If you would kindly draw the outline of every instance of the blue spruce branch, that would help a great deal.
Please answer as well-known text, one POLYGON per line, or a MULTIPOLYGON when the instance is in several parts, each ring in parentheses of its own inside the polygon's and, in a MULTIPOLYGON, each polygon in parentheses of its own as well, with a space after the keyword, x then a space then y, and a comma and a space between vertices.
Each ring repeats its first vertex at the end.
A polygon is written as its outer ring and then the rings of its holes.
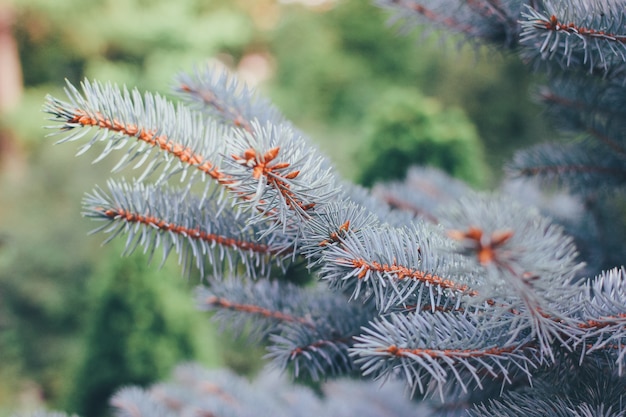
MULTIPOLYGON (((572 351, 580 342, 583 327, 563 302, 582 290, 573 281, 578 265, 570 238, 534 212, 498 197, 475 197, 451 204, 437 214, 441 227, 413 220, 402 226, 388 225, 356 203, 341 203, 335 198, 342 193, 327 185, 310 187, 306 194, 286 180, 282 170, 301 163, 313 177, 324 178, 331 173, 323 162, 306 165, 300 155, 307 154, 306 141, 299 144, 303 149, 289 148, 282 136, 293 142, 292 131, 270 126, 263 128, 254 120, 249 123, 253 133, 234 126, 221 138, 202 135, 207 141, 228 139, 221 165, 210 170, 220 175, 209 175, 228 190, 231 203, 219 192, 196 198, 190 185, 177 192, 162 184, 170 177, 161 175, 158 186, 110 182, 109 195, 100 190, 86 199, 87 214, 105 221, 107 231, 127 233, 127 251, 140 244, 150 252, 163 245, 166 254, 173 249, 186 259, 196 260, 196 267, 205 268, 199 258, 207 257, 217 276, 211 280, 216 295, 205 297, 205 307, 281 323, 279 327, 259 327, 269 343, 269 355, 281 368, 292 364, 297 375, 305 371, 316 379, 351 372, 359 362, 365 375, 395 373, 394 360, 398 360, 409 388, 421 392, 438 391, 442 397, 450 371, 463 391, 483 386, 483 379, 510 384, 509 369, 524 370, 525 375, 545 361, 553 361, 556 346, 572 351), (333 293, 305 301, 299 297, 274 295, 264 299, 281 299, 281 306, 260 304, 262 297, 243 282, 219 291, 223 274, 236 270, 235 260, 243 264, 249 277, 267 276, 269 267, 257 273, 255 268, 282 254, 282 258, 302 256, 330 289, 346 294, 321 310, 333 293), (301 304, 325 313, 316 322, 312 313, 293 315, 301 304), (420 338, 430 333, 421 330, 436 327, 445 340, 420 338), (307 195, 309 208, 299 204, 299 195, 307 195), (448 352, 455 360, 444 354, 425 354, 432 351, 448 352), (466 319, 471 327, 456 328, 466 319), (240 299, 246 293, 254 294, 250 299, 240 299), (285 162, 273 162, 282 154, 285 162), (294 151, 280 154, 283 147, 294 151), (469 385, 462 375, 475 382, 469 385)), ((81 114, 81 110, 51 99, 49 110, 63 121, 63 129, 100 127, 111 142, 119 143, 119 135, 132 136, 134 124, 123 123, 96 106, 111 100, 124 103, 124 93, 114 88, 97 87, 91 115, 68 120, 68 114, 81 114), (116 97, 106 99, 97 96, 101 91, 116 97)), ((203 165, 203 158, 189 163, 195 153, 189 143, 177 156, 174 143, 153 132, 147 143, 191 166, 203 165)))

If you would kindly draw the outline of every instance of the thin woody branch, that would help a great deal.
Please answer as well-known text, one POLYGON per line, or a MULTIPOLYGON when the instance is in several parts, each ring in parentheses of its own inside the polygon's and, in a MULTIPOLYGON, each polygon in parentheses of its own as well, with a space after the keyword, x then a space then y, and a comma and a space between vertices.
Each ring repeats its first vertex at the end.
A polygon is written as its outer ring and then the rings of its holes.
POLYGON ((294 360, 302 356, 307 354, 307 352, 315 351, 325 347, 337 346, 335 345, 340 344, 347 344, 353 339, 347 338, 340 338, 333 340, 319 340, 315 342, 305 346, 299 346, 295 348, 291 351, 289 356, 290 360, 294 360))
POLYGON ((478 292, 470 289, 467 285, 457 283, 449 279, 433 274, 394 263, 390 264, 383 264, 376 261, 368 261, 364 259, 352 259, 347 261, 354 269, 359 271, 357 275, 357 279, 363 279, 371 272, 376 272, 388 275, 392 275, 396 280, 412 280, 421 282, 425 284, 436 286, 466 294, 472 296, 477 296, 478 292))
POLYGON ((589 134, 596 138, 600 141, 608 146, 615 151, 615 152, 623 157, 626 156, 626 149, 620 144, 615 140, 604 134, 598 130, 590 127, 587 131, 589 134))
POLYGON ((342 224, 336 232, 331 232, 328 237, 328 238, 319 243, 319 246, 322 247, 335 243, 340 242, 341 239, 350 228, 350 220, 348 220, 342 224))
POLYGON ((396 194, 389 192, 382 191, 379 192, 380 198, 384 201, 391 207, 395 209, 411 212, 414 216, 423 218, 425 220, 431 223, 435 224, 439 221, 433 214, 426 211, 414 205, 409 202, 402 199, 396 194))
POLYGON ((462 33, 471 34, 473 31, 473 27, 468 25, 463 24, 455 19, 443 16, 424 6, 411 1, 403 0, 392 0, 390 3, 408 10, 410 10, 424 17, 434 23, 440 24, 448 28, 462 33))
POLYGON ((536 21, 534 25, 535 28, 555 32, 563 32, 585 38, 591 38, 600 39, 621 44, 626 44, 626 35, 617 34, 585 27, 577 25, 571 22, 561 22, 555 15, 551 15, 549 19, 536 21))
MULTIPOLYGON (((157 129, 148 129, 140 127, 134 124, 124 123, 114 119, 110 119, 98 112, 92 114, 80 109, 75 109, 72 114, 64 117, 67 121, 64 129, 68 130, 76 127, 76 125, 83 126, 93 126, 120 133, 126 136, 133 137, 150 145, 157 147, 166 152, 174 156, 182 162, 195 167, 219 182, 225 185, 229 185, 233 182, 228 176, 223 173, 212 163, 201 155, 197 154, 191 149, 173 141, 165 135, 157 135, 157 129)), ((60 112, 59 115, 63 116, 60 112)))
POLYGON ((383 349, 379 349, 380 352, 387 353, 391 356, 397 357, 428 356, 433 358, 442 357, 446 357, 451 358, 455 357, 462 358, 477 358, 489 356, 499 356, 516 351, 519 347, 518 346, 500 347, 494 347, 486 349, 439 349, 417 348, 401 348, 395 345, 392 345, 383 349))
POLYGON ((566 174, 582 174, 586 173, 591 174, 596 174, 618 176, 622 177, 626 175, 626 170, 579 164, 577 165, 574 164, 570 165, 540 166, 523 168, 519 172, 520 175, 533 176, 546 175, 546 174, 559 176, 566 174))
MULTIPOLYGON (((126 136, 132 137, 158 148, 172 155, 182 162, 194 167, 230 189, 241 199, 250 200, 249 196, 244 195, 236 189, 235 182, 232 177, 224 173, 214 164, 207 159, 190 148, 174 141, 163 134, 157 134, 158 130, 139 127, 135 124, 125 123, 118 120, 108 118, 98 112, 92 114, 80 109, 76 109, 70 112, 65 111, 56 113, 66 119, 65 130, 74 129, 76 125, 85 127, 92 126, 116 132, 126 136)), ((278 156, 279 148, 274 148, 259 156, 251 149, 246 150, 242 156, 232 155, 233 160, 240 164, 252 168, 253 179, 259 179, 261 175, 265 176, 269 185, 278 191, 284 198, 287 205, 292 209, 297 208, 303 211, 311 210, 315 204, 298 201, 288 182, 299 175, 299 171, 291 171, 284 174, 280 172, 291 165, 287 162, 269 163, 278 156)), ((264 204, 263 199, 259 203, 264 204)))
POLYGON ((195 87, 185 83, 181 83, 178 88, 183 92, 191 95, 203 102, 205 105, 214 109, 225 119, 231 121, 232 125, 238 128, 240 128, 250 133, 253 133, 253 129, 251 124, 238 109, 222 100, 213 92, 207 89, 195 88, 195 87))
POLYGON ((208 306, 215 308, 241 312, 247 314, 255 315, 284 322, 298 323, 314 329, 314 324, 308 319, 291 315, 280 311, 272 310, 251 304, 233 302, 221 297, 212 296, 203 300, 203 303, 208 306))
MULTIPOLYGON (((583 114, 591 112, 606 114, 612 117, 618 116, 620 115, 619 111, 608 108, 602 108, 598 106, 592 106, 587 104, 580 100, 573 100, 556 94, 550 91, 541 92, 541 99, 545 102, 572 109, 583 114)), ((626 155, 626 149, 617 141, 611 138, 597 129, 589 126, 586 131, 592 136, 599 140, 621 155, 626 155)))
POLYGON ((626 325, 626 312, 618 315, 601 317, 596 319, 590 319, 578 325, 582 329, 600 329, 613 326, 622 326, 626 325))
POLYGON ((596 105, 593 106, 584 102, 581 100, 574 100, 564 96, 557 94, 553 91, 546 89, 539 94, 540 98, 545 102, 549 104, 553 104, 572 109, 579 112, 588 112, 593 111, 597 113, 600 112, 615 115, 620 114, 616 111, 612 110, 609 108, 603 108, 596 105))
POLYGON ((241 240, 226 236, 222 236, 204 231, 197 227, 193 229, 164 220, 155 216, 137 214, 121 208, 112 209, 96 208, 103 216, 112 220, 123 221, 129 223, 136 223, 155 228, 162 231, 166 231, 192 239, 212 244, 214 243, 226 247, 237 248, 246 251, 256 252, 256 253, 273 255, 277 254, 281 251, 264 244, 241 240))
POLYGON ((467 0, 466 4, 471 8, 476 11, 482 16, 486 18, 490 18, 494 17, 502 23, 511 22, 512 19, 509 18, 498 0, 480 1, 482 0, 467 0))

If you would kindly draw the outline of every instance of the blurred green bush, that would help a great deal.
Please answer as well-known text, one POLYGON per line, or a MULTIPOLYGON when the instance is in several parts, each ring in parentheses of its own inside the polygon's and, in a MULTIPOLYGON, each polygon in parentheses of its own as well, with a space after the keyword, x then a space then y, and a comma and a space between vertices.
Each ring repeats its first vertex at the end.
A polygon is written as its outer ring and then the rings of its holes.
POLYGON ((86 322, 86 334, 83 355, 73 377, 68 378, 71 384, 65 409, 86 416, 102 416, 107 409, 108 400, 116 390, 122 386, 131 384, 145 386, 166 377, 177 363, 194 360, 214 365, 221 364, 219 345, 214 331, 206 325, 206 319, 196 312, 176 267, 158 270, 153 266, 149 266, 147 256, 135 255, 128 258, 119 258, 119 254, 104 259, 92 282, 94 289, 88 297, 92 312, 86 322))
POLYGON ((475 186, 482 186, 486 178, 487 167, 483 157, 482 147, 474 126, 460 108, 443 109, 440 103, 434 99, 425 98, 417 89, 388 89, 377 102, 369 110, 366 117, 366 136, 358 156, 359 164, 358 181, 365 186, 371 186, 378 181, 400 180, 404 178, 410 165, 427 165, 436 167, 475 186))

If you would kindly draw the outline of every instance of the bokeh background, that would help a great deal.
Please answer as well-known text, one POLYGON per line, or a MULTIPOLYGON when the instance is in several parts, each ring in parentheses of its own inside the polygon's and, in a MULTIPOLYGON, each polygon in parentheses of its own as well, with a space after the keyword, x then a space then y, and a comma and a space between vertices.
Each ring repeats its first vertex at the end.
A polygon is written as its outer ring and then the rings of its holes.
POLYGON ((204 65, 224 65, 269 98, 333 160, 342 176, 369 186, 378 181, 402 177, 409 163, 435 165, 481 189, 496 186, 503 164, 517 148, 548 139, 551 133, 542 122, 539 108, 532 101, 532 82, 516 58, 417 29, 404 35, 388 23, 387 13, 362 0, 0 0, 0 417, 45 406, 91 416, 106 414, 106 400, 120 384, 147 384, 166 377, 174 364, 191 359, 209 366, 228 366, 244 374, 258 370, 262 351, 238 343, 215 329, 207 316, 195 311, 189 294, 199 278, 182 278, 174 261, 160 269, 138 254, 123 259, 116 244, 101 246, 102 236, 86 236, 92 225, 79 214, 82 194, 105 181, 111 166, 106 161, 92 166, 88 158, 75 158, 72 146, 55 146, 41 109, 46 94, 62 97, 65 78, 75 84, 88 77, 169 95, 175 74, 204 65))

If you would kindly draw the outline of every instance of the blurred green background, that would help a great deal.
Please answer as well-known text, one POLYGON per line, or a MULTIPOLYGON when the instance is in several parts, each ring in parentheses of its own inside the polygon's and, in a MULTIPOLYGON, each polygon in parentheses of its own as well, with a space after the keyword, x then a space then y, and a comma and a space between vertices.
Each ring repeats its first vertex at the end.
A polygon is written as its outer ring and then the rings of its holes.
POLYGON ((47 92, 61 98, 65 78, 77 84, 84 76, 168 94, 174 75, 210 61, 220 61, 266 95, 334 161, 343 177, 366 184, 401 177, 410 162, 435 165, 479 188, 495 186, 503 162, 518 148, 547 139, 549 133, 529 95, 529 77, 517 59, 472 46, 458 47, 458 39, 429 36, 419 32, 400 36, 386 24, 386 13, 361 0, 294 1, 264 0, 0 0, 0 416, 44 406, 100 416, 105 410, 101 404, 120 383, 147 384, 166 376, 176 362, 195 359, 209 365, 228 365, 246 373, 256 366, 242 359, 238 347, 214 329, 205 316, 193 311, 190 290, 199 280, 182 278, 176 265, 168 262, 161 271, 138 255, 121 259, 117 245, 101 246, 102 236, 86 237, 92 225, 80 216, 81 195, 106 180, 111 164, 91 164, 88 158, 74 158, 75 147, 53 146, 54 138, 46 138, 45 117, 41 110, 47 92))

